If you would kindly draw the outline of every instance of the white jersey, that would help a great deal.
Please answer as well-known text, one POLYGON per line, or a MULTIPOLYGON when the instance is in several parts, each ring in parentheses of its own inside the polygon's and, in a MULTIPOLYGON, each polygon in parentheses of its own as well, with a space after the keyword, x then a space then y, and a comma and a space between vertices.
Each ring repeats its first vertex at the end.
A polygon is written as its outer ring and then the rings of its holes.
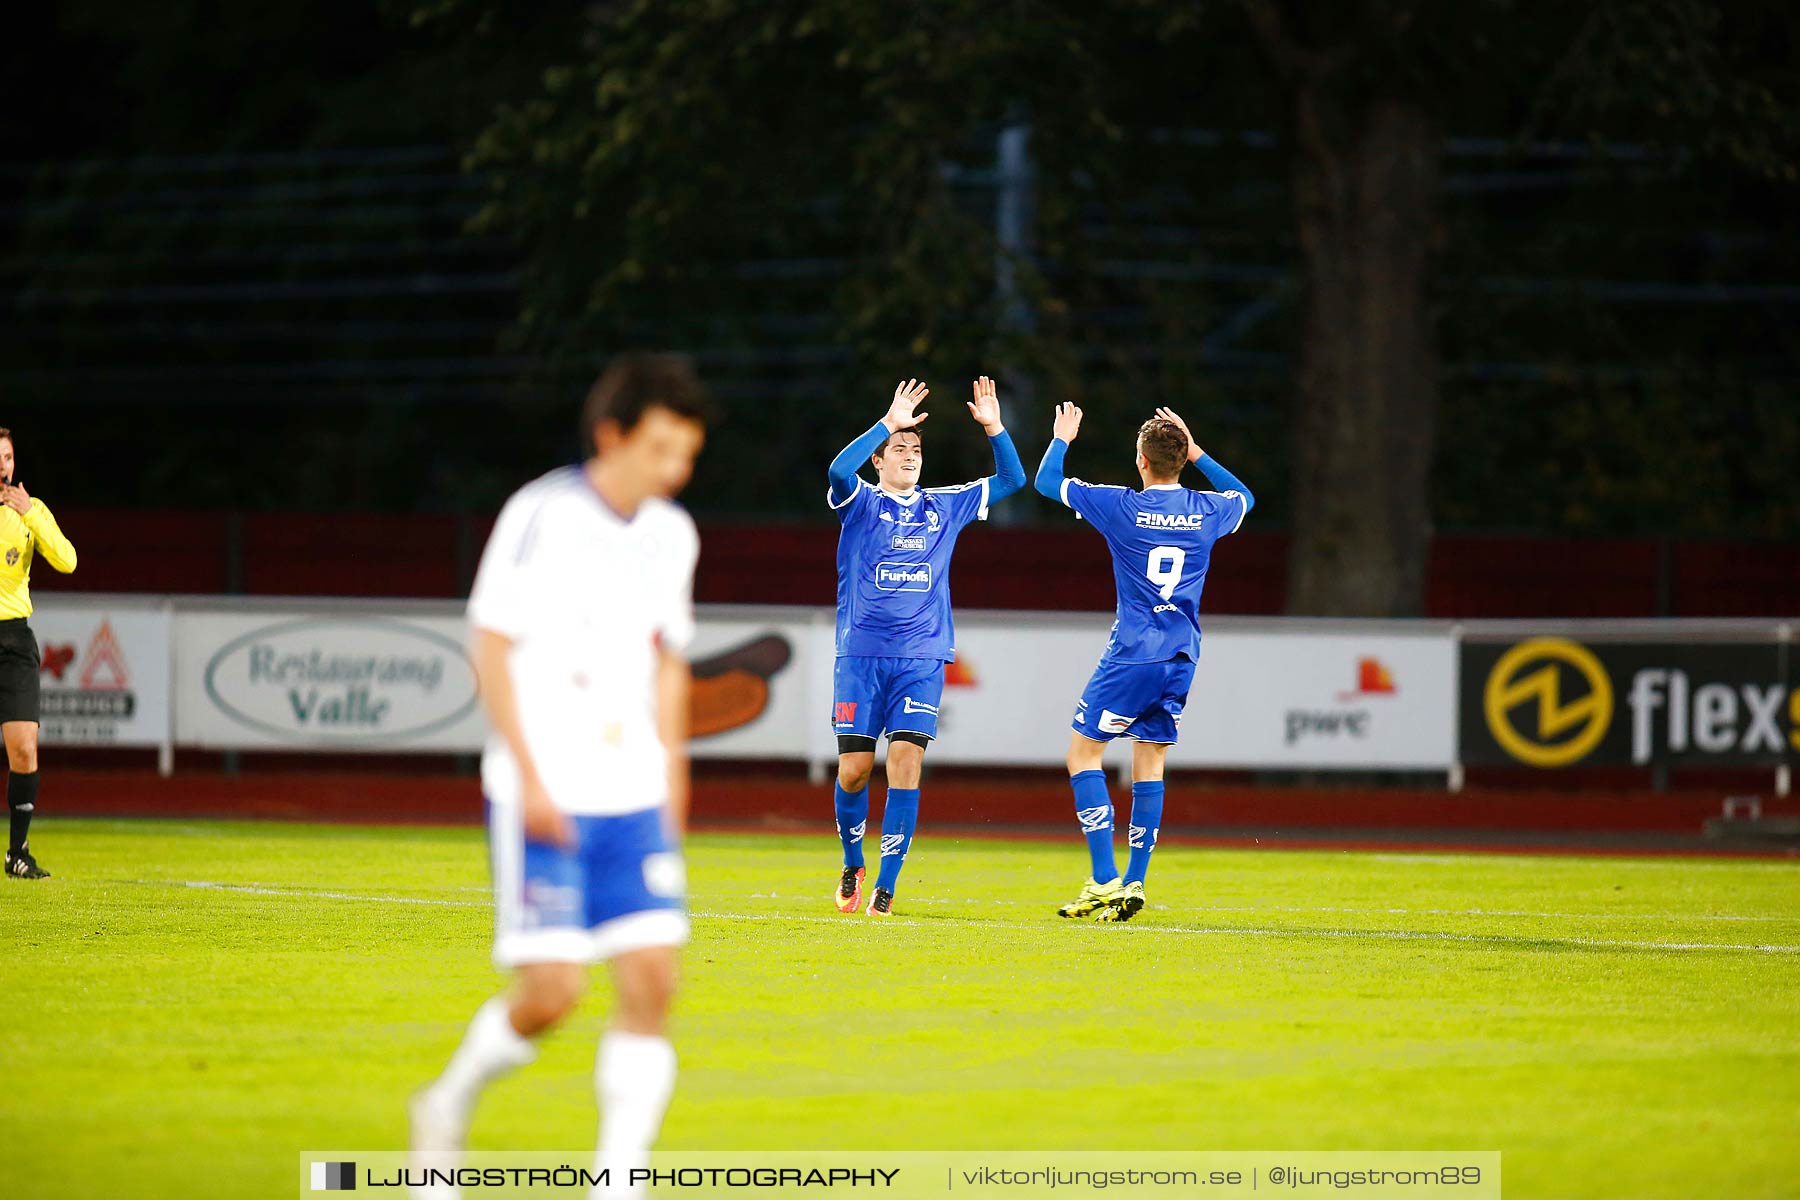
MULTIPOLYGON (((657 731, 654 689, 658 647, 684 652, 694 634, 692 583, 698 552, 698 532, 685 510, 669 500, 647 499, 629 522, 607 505, 580 467, 550 473, 516 492, 503 507, 484 551, 467 609, 472 629, 493 631, 513 640, 509 663, 521 733, 551 799, 562 811, 582 815, 616 815, 658 806, 667 800, 667 757, 657 731)), ((513 754, 497 733, 490 736, 481 763, 486 796, 495 805, 517 805, 521 782, 513 754)))

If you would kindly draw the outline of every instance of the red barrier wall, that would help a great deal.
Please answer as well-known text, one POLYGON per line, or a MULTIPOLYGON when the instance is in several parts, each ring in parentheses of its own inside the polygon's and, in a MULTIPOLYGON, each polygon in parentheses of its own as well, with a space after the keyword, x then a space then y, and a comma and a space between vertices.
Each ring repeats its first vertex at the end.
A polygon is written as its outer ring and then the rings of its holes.
POLYGON ((349 517, 309 514, 249 514, 243 521, 243 589, 250 594, 383 597, 456 596, 463 590, 458 572, 457 520, 447 517, 380 515, 349 517))

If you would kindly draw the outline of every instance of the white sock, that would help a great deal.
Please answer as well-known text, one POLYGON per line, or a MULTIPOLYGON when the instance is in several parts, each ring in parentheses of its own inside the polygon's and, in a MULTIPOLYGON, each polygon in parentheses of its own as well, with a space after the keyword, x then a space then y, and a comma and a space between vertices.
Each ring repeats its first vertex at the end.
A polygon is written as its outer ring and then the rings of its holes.
POLYGON ((596 1063, 595 1078, 601 1116, 595 1169, 609 1171, 609 1187, 594 1189, 597 1196, 644 1196, 644 1188, 629 1186, 630 1171, 648 1166, 650 1150, 656 1138, 674 1088, 678 1058, 667 1038, 612 1030, 602 1037, 596 1063))
POLYGON ((462 1041, 443 1072, 429 1089, 440 1099, 452 1105, 466 1118, 484 1088, 496 1079, 534 1060, 537 1053, 535 1045, 512 1027, 509 1015, 509 1002, 504 995, 497 995, 485 1003, 472 1018, 462 1041))

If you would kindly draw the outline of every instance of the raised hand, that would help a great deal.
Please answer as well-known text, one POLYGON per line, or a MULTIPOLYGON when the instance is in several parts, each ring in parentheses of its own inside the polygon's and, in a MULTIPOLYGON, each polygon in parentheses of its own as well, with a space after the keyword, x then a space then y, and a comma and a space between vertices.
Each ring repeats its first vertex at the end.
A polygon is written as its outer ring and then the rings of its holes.
POLYGON ((897 386, 890 408, 883 419, 894 432, 915 427, 927 419, 929 413, 915 413, 916 406, 929 394, 926 385, 916 380, 909 380, 897 386))
POLYGON ((1003 429, 1001 413, 994 382, 986 376, 977 379, 973 385, 973 400, 967 404, 971 415, 990 437, 997 436, 1003 429))
POLYGON ((1157 417, 1175 424, 1187 436, 1188 444, 1188 458, 1190 462, 1197 462, 1203 456, 1203 452, 1195 440, 1189 428, 1183 419, 1172 410, 1166 407, 1159 407, 1154 411, 1157 417))
POLYGON ((1073 442, 1078 434, 1083 414, 1081 409, 1071 402, 1056 405, 1053 429, 1053 436, 1069 443, 1073 442))
POLYGON ((31 508, 32 500, 22 483, 16 484, 0 485, 4 504, 12 508, 22 515, 28 514, 31 508))

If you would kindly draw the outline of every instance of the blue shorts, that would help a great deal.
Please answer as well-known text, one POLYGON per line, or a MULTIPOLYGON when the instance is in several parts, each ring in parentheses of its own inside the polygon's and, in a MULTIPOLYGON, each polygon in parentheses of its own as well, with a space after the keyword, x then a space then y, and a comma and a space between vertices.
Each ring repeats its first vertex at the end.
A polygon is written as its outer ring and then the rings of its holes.
POLYGON ((578 845, 570 850, 526 839, 520 809, 489 804, 490 851, 496 898, 495 962, 504 967, 543 962, 596 962, 646 946, 678 945, 686 940, 688 921, 683 907, 685 872, 682 857, 669 838, 662 807, 609 816, 572 815, 578 845))
POLYGON ((936 659, 852 656, 840 656, 835 660, 833 722, 837 736, 867 738, 872 746, 882 733, 910 732, 932 739, 936 737, 945 668, 944 662, 936 659))
POLYGON ((1102 660, 1086 685, 1070 728, 1091 740, 1105 742, 1121 736, 1149 743, 1173 744, 1178 741, 1181 719, 1197 664, 1185 657, 1156 663, 1125 663, 1102 660))

